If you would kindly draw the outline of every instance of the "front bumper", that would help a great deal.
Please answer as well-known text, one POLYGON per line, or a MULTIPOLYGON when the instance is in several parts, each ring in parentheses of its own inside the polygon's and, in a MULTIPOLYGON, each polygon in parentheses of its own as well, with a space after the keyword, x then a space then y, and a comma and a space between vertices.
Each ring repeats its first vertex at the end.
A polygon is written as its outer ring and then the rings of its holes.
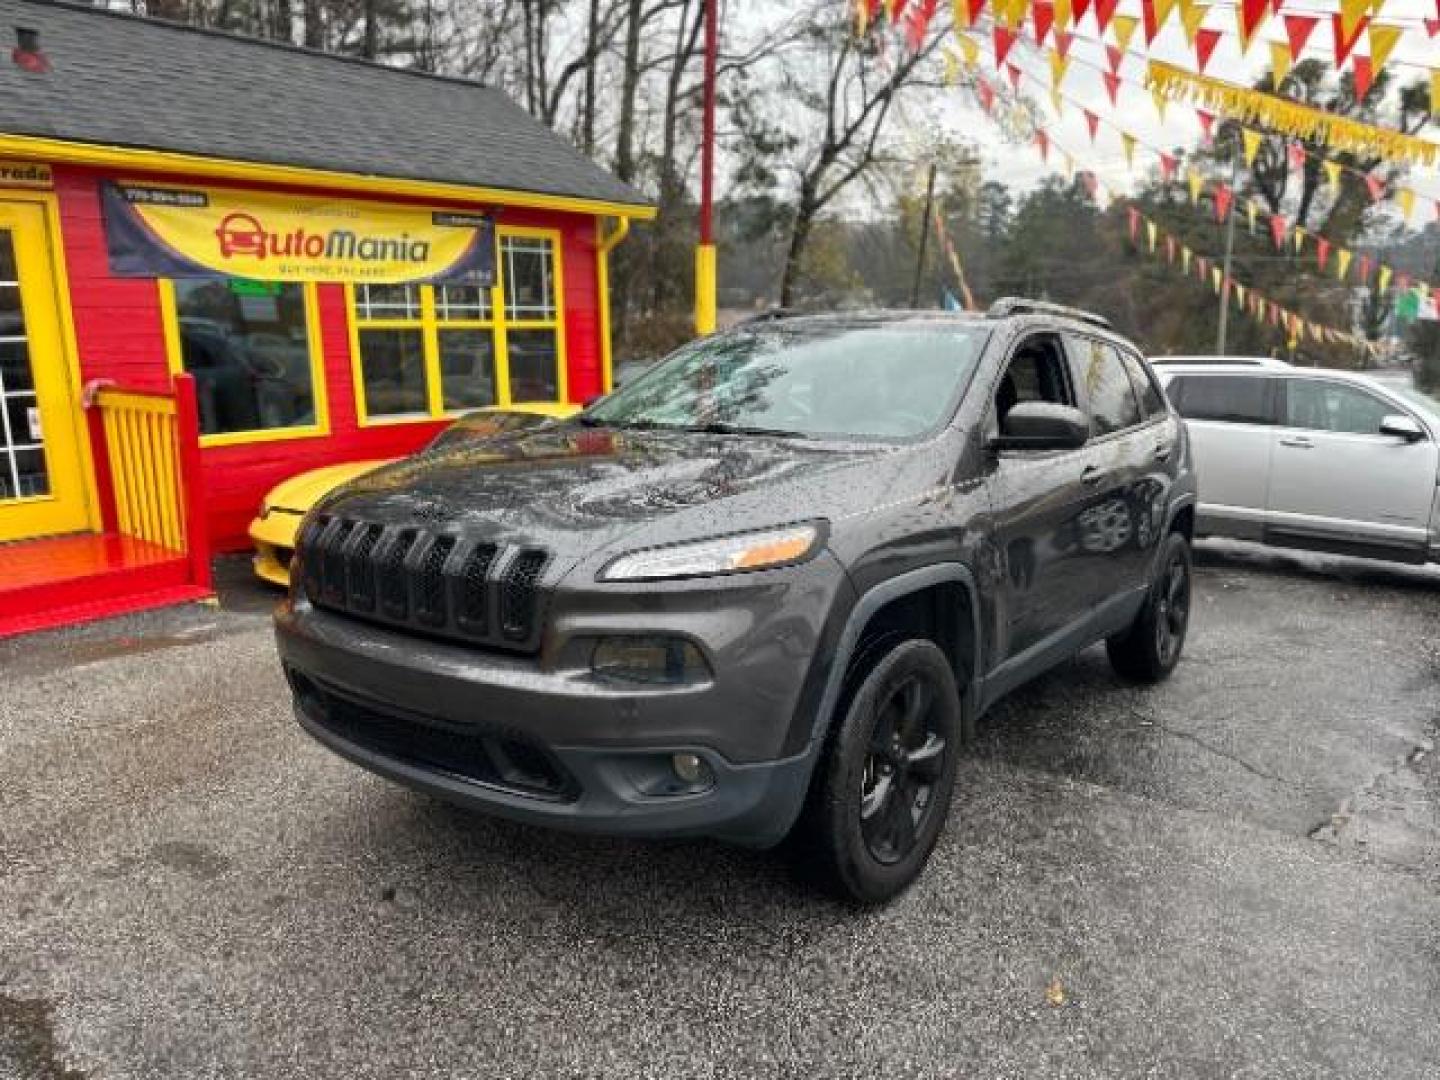
POLYGON ((296 698, 296 716, 306 731, 337 754, 390 779, 490 813, 551 827, 632 836, 707 836, 752 846, 776 844, 789 830, 802 807, 816 755, 801 692, 812 656, 825 656, 820 630, 837 590, 849 584, 834 562, 791 569, 767 581, 755 574, 747 587, 773 604, 786 592, 794 602, 782 625, 784 649, 773 628, 756 624, 750 607, 674 593, 663 610, 628 611, 612 592, 603 612, 574 600, 553 611, 541 656, 518 656, 412 635, 315 608, 302 599, 281 608, 276 620, 278 650, 296 698), (679 631, 682 626, 716 661, 714 678, 697 684, 659 687, 616 686, 571 663, 578 642, 598 633, 679 631), (670 759, 681 752, 703 760, 714 780, 702 789, 676 784, 670 759))

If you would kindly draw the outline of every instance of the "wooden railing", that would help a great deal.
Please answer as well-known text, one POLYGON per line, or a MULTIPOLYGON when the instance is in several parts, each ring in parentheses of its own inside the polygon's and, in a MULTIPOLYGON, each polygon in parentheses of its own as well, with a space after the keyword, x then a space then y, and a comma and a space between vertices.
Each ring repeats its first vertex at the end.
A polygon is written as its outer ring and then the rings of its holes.
POLYGON ((208 538, 206 532, 194 379, 187 374, 174 377, 170 391, 138 390, 101 382, 87 387, 86 404, 89 411, 92 447, 95 453, 105 529, 134 537, 189 557, 193 583, 208 588, 210 581, 208 538))

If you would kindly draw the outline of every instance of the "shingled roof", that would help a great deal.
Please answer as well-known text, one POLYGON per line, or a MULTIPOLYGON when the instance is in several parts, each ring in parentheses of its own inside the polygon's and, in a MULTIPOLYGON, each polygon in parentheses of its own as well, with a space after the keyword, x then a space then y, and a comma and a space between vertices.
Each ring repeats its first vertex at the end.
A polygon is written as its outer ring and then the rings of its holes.
POLYGON ((302 167, 354 174, 564 196, 643 207, 645 198, 588 159, 497 90, 469 81, 423 74, 309 50, 50 0, 0 0, 0 133, 44 137, 74 142, 177 152, 226 160, 302 167), (52 69, 46 74, 29 73, 8 61, 15 28, 36 29, 52 69))

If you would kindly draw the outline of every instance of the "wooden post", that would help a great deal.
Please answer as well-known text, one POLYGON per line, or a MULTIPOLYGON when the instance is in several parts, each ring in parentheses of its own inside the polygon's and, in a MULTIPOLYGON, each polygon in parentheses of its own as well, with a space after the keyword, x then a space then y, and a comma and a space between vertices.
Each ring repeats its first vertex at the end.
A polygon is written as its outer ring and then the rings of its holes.
POLYGON ((176 437, 178 446, 180 495, 184 511, 186 547, 191 566, 192 584, 207 590, 211 589, 210 547, 205 512, 204 482, 200 450, 198 412, 194 377, 188 374, 174 375, 173 384, 176 407, 176 437))

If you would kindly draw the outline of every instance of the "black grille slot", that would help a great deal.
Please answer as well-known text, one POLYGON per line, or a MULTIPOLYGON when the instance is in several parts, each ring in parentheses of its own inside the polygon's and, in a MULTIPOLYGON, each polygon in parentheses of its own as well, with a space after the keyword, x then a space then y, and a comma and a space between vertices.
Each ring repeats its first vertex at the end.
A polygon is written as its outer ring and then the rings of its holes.
POLYGON ((375 574, 371 559, 373 551, 382 531, 379 525, 361 525, 352 534, 345 560, 348 604, 353 610, 370 613, 375 607, 375 574))
POLYGON ((544 609, 541 579, 551 557, 547 551, 534 548, 513 548, 487 541, 479 542, 418 527, 384 526, 330 514, 316 517, 305 524, 299 543, 304 591, 314 605, 432 636, 452 638, 513 652, 532 653, 538 649, 544 609))
POLYGON ((339 691, 288 668, 290 684, 307 717, 346 740, 389 759, 433 769, 468 781, 553 801, 574 801, 579 786, 546 746, 521 733, 497 726, 457 727, 339 691))
POLYGON ((494 544, 479 544, 468 557, 460 574, 457 609, 457 622, 462 630, 469 634, 481 636, 487 632, 488 621, 489 574, 495 562, 498 550, 494 544))
POLYGON ((500 609, 501 629, 504 637, 512 641, 523 641, 530 638, 534 629, 538 590, 538 581, 548 557, 544 551, 526 550, 517 555, 506 571, 502 585, 500 609))
POLYGON ((406 529, 397 534, 377 557, 377 576, 381 610, 384 615, 392 619, 403 620, 407 617, 409 601, 409 585, 404 565, 406 557, 416 541, 418 535, 415 529, 406 529))
POLYGON ((430 627, 443 627, 447 619, 446 591, 443 573, 445 563, 456 543, 455 537, 442 536, 433 541, 423 555, 416 573, 415 607, 417 620, 430 627))

